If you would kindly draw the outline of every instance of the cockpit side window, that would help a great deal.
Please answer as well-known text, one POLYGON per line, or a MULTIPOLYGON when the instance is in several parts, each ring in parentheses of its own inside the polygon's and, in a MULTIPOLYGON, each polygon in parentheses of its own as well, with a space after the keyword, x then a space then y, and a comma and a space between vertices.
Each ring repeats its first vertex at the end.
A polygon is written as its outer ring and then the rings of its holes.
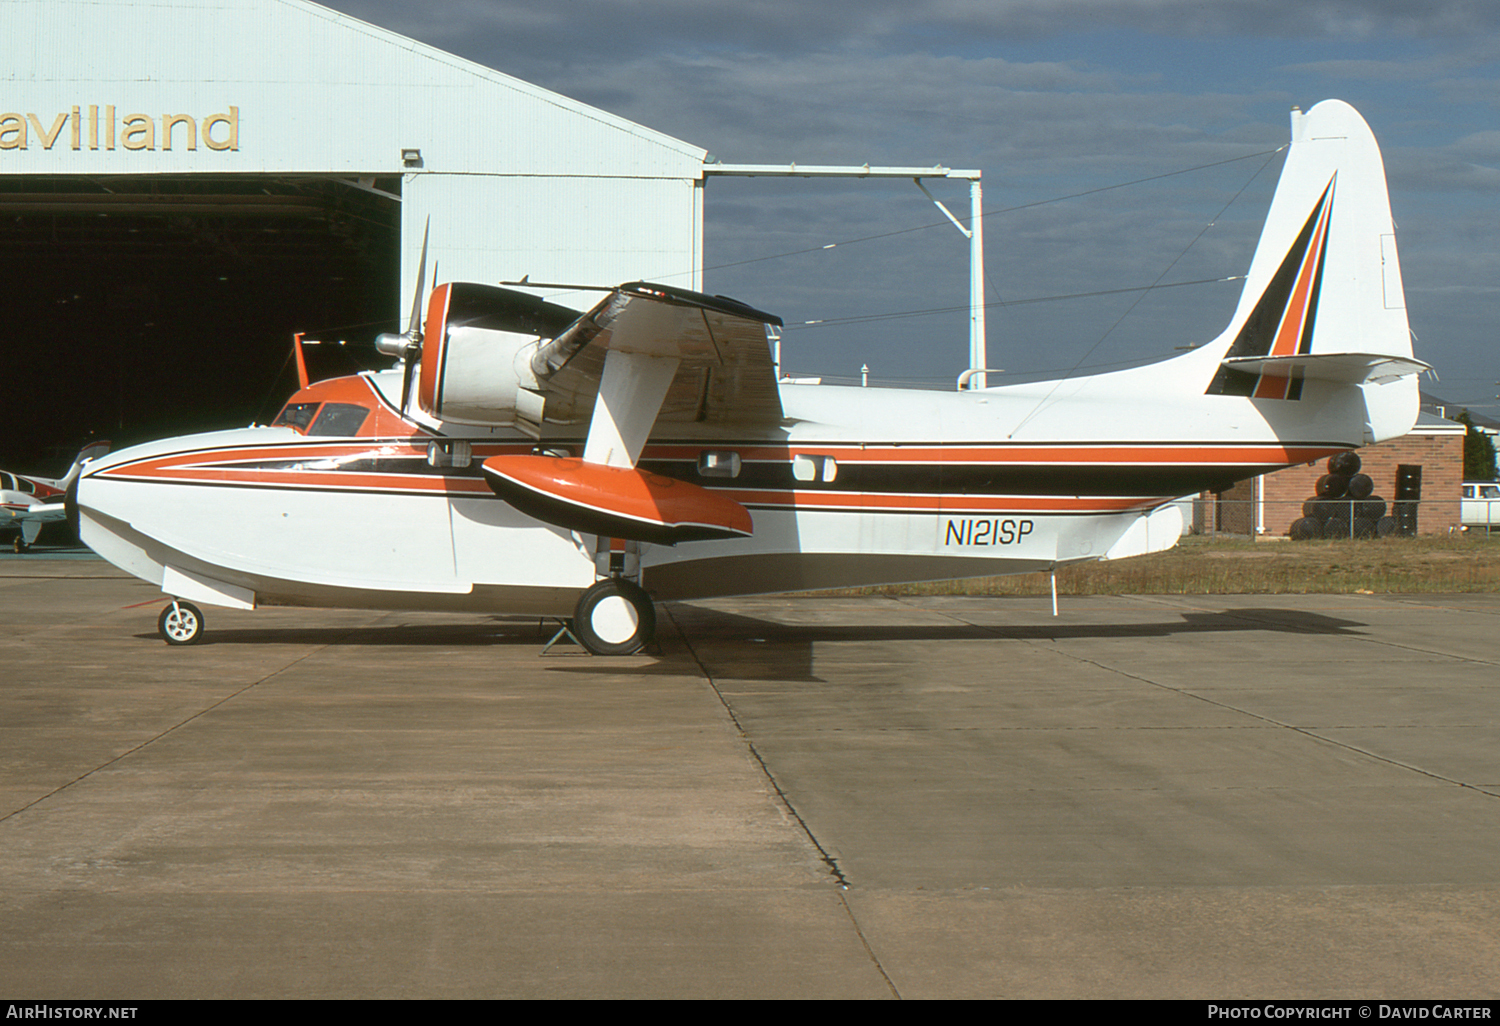
POLYGON ((309 403, 288 403, 281 411, 272 423, 272 426, 284 426, 293 428, 300 432, 305 433, 321 403, 311 402, 309 403))
POLYGON ((354 404, 330 402, 323 405, 322 409, 306 433, 315 436, 337 436, 348 437, 357 435, 368 415, 369 411, 366 407, 354 404))

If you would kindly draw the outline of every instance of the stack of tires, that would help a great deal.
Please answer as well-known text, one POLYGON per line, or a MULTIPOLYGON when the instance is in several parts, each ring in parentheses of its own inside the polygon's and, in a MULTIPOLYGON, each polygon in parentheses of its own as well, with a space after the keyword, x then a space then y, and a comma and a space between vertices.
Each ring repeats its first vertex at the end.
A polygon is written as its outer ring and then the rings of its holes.
POLYGON ((1396 519, 1387 515, 1387 503, 1382 497, 1373 495, 1374 481, 1367 475, 1360 473, 1361 460, 1355 452, 1342 452, 1330 457, 1327 463, 1327 473, 1318 479, 1315 494, 1303 503, 1303 516, 1290 525, 1289 535, 1294 540, 1385 537, 1397 531, 1396 519))

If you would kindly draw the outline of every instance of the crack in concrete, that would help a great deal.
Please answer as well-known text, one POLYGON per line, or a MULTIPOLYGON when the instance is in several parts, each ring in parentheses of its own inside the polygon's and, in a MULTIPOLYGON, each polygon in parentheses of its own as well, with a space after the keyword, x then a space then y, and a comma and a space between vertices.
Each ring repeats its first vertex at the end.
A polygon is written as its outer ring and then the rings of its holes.
POLYGON ((835 857, 824 846, 798 811, 768 765, 736 714, 733 708, 667 605, 661 607, 671 621, 684 646, 705 680, 725 710, 738 735, 757 764, 780 802, 818 853, 821 860, 839 885, 838 900, 868 958, 895 998, 900 999, 901 994, 873 949, 846 898, 845 893, 852 885, 835 857))

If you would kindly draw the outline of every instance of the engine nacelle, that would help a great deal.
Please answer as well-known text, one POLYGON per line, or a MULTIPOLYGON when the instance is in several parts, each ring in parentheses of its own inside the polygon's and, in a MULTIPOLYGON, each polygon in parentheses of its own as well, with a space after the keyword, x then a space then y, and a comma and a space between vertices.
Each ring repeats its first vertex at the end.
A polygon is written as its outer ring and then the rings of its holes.
POLYGON ((449 283, 432 290, 423 339, 417 400, 421 410, 442 421, 486 427, 518 425, 535 429, 541 419, 541 400, 530 358, 541 341, 555 337, 580 316, 579 312, 524 293, 473 283, 449 283))

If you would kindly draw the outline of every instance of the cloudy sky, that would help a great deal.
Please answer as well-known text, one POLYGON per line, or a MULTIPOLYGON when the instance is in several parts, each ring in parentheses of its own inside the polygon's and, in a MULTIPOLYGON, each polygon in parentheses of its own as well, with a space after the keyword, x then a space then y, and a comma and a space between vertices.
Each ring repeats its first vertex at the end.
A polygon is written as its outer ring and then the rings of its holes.
MULTIPOLYGON (((1435 365, 1442 379, 1423 388, 1492 416, 1500 414, 1496 303, 1500 296, 1500 4, 1483 0, 747 0, 731 4, 684 0, 451 0, 430 6, 402 0, 329 0, 326 5, 701 146, 726 162, 928 166, 983 169, 988 301, 990 363, 1017 377, 1108 369, 1208 340, 1223 329, 1240 284, 1218 280, 1244 273, 1281 164, 1290 108, 1336 96, 1355 105, 1369 121, 1384 151, 1418 357, 1435 365)), ((950 384, 967 363, 966 315, 967 296, 967 242, 910 182, 714 179, 706 202, 706 287, 784 316, 789 371, 853 377, 865 363, 876 381, 950 384)), ((967 185, 955 182, 931 186, 956 214, 968 217, 967 185)))

